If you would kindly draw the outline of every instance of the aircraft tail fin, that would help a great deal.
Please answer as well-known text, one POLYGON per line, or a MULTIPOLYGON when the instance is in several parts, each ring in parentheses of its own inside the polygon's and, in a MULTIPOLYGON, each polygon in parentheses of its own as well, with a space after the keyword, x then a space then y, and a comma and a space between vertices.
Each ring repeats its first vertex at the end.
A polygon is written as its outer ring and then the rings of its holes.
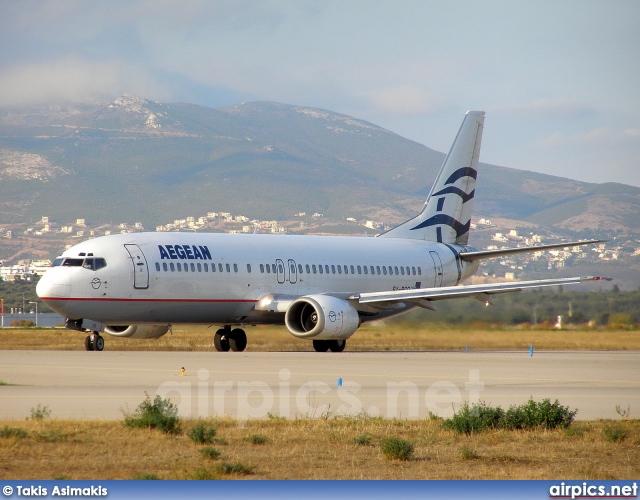
POLYGON ((464 246, 468 243, 471 215, 477 175, 481 142, 485 113, 481 111, 467 111, 459 131, 431 189, 430 193, 421 212, 415 217, 379 236, 425 240, 464 246))

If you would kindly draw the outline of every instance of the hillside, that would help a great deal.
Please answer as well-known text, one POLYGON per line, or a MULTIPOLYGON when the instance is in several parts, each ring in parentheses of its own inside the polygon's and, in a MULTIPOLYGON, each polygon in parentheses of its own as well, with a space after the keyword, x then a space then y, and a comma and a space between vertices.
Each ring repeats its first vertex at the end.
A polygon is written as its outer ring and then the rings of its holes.
MULTIPOLYGON (((394 225, 419 208, 445 155, 368 122, 329 111, 270 102, 241 103, 232 107, 215 109, 184 103, 163 104, 125 95, 110 103, 90 105, 65 104, 35 109, 0 110, 0 223, 30 222, 45 215, 55 222, 83 218, 94 224, 141 221, 148 229, 173 219, 210 210, 225 210, 259 219, 290 219, 295 212, 321 213, 340 220, 346 217, 373 219, 394 225)), ((568 232, 597 232, 599 236, 640 232, 640 189, 617 184, 590 184, 552 176, 483 164, 478 180, 475 213, 486 217, 500 217, 534 223, 568 232)))

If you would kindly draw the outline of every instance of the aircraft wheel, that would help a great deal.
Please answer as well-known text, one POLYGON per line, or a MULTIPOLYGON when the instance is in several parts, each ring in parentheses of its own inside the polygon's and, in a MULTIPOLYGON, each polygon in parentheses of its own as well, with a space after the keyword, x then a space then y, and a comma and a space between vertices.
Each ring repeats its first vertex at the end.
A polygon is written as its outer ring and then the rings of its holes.
POLYGON ((227 330, 219 329, 214 336, 214 346, 217 352, 224 352, 229 351, 230 347, 229 340, 227 336, 227 330))
POLYGON ((104 349, 105 341, 104 343, 104 338, 98 334, 94 334, 93 336, 92 334, 92 341, 93 347, 95 351, 103 351, 104 349))
POLYGON ((313 346, 316 352, 326 352, 329 348, 329 341, 323 340, 313 340, 313 346))
POLYGON ((245 350, 247 344, 247 340, 246 333, 241 329, 234 329, 231 333, 229 337, 229 341, 228 342, 231 350, 240 352, 245 350))
POLYGON ((94 348, 91 335, 87 335, 85 339, 85 350, 88 351, 93 351, 94 349, 94 348))
POLYGON ((333 341, 329 341, 329 349, 333 352, 343 352, 346 346, 346 340, 331 340, 333 341))

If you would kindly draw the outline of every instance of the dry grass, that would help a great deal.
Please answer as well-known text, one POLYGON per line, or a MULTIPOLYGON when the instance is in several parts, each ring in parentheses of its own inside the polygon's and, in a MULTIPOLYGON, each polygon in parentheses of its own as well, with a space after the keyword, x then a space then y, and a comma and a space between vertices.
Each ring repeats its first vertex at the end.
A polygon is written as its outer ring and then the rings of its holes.
POLYGON ((168 435, 156 430, 126 428, 121 422, 44 420, 2 421, 0 430, 5 426, 26 430, 26 437, 0 437, 0 479, 130 479, 152 474, 161 479, 233 478, 238 477, 261 479, 516 479, 634 479, 640 474, 640 420, 624 420, 614 424, 624 428, 627 436, 620 442, 609 442, 602 430, 613 423, 603 421, 574 423, 568 430, 504 431, 487 432, 472 436, 459 435, 444 429, 438 420, 403 421, 362 418, 288 420, 278 419, 242 422, 226 419, 207 419, 204 423, 217 427, 216 442, 212 446, 222 453, 218 461, 207 458, 186 434, 189 428, 202 421, 183 421, 183 434, 168 435), (380 450, 380 440, 389 437, 398 437, 414 444, 414 459, 407 461, 387 461, 380 450), (221 462, 238 463, 254 469, 251 475, 223 474, 220 467, 221 462), (265 435, 266 443, 257 447, 248 439, 252 435, 265 435), (364 434, 371 436, 370 445, 355 444, 353 440, 364 434))
MULTIPOLYGON (((354 351, 464 350, 467 345, 470 350, 527 350, 532 343, 537 350, 640 350, 640 331, 618 330, 545 330, 514 328, 491 328, 485 325, 464 327, 439 324, 426 324, 418 325, 398 322, 365 324, 349 339, 347 350, 354 351)), ((172 335, 168 334, 156 340, 124 339, 105 335, 107 350, 206 351, 213 350, 213 336, 217 327, 174 325, 172 335)), ((20 349, 25 350, 84 350, 84 334, 64 329, 6 329, 0 330, 0 350, 20 349)), ((290 335, 284 327, 258 327, 247 327, 248 351, 312 351, 311 342, 298 339, 290 335)))

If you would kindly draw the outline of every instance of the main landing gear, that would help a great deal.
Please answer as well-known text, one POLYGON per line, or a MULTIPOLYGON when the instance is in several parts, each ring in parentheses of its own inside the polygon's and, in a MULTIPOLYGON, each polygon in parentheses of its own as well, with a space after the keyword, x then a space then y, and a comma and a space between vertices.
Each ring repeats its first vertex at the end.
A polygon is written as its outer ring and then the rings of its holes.
POLYGON ((346 344, 346 340, 340 339, 342 340, 313 340, 313 346, 316 352, 325 352, 329 350, 333 352, 341 352, 345 350, 346 344))
POLYGON ((223 352, 229 351, 229 350, 241 352, 246 348, 247 342, 246 334, 243 329, 238 328, 231 330, 231 326, 225 326, 225 327, 217 331, 214 336, 214 346, 216 351, 223 352))
POLYGON ((88 351, 103 351, 105 343, 103 338, 98 332, 94 332, 85 338, 85 349, 88 351))

